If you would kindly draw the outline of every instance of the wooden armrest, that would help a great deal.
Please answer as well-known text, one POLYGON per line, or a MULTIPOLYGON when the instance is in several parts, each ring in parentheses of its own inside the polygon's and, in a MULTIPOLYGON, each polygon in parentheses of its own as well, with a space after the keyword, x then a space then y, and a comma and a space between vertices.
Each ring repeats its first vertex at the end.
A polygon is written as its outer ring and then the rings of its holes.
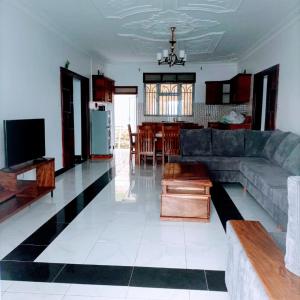
POLYGON ((257 274, 265 289, 266 293, 270 299, 300 299, 300 278, 287 270, 285 266, 284 255, 267 232, 259 222, 253 221, 232 221, 229 221, 239 240, 249 260, 257 274))

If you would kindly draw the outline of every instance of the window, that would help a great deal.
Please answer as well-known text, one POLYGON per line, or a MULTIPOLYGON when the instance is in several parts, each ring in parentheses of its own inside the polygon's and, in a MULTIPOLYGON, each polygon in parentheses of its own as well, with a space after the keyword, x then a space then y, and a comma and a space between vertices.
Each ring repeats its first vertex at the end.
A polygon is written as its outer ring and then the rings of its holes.
POLYGON ((154 84, 145 84, 145 115, 172 116, 189 116, 193 115, 193 100, 194 84, 190 83, 156 83, 154 84))
POLYGON ((162 116, 193 116, 194 83, 196 78, 196 73, 144 73, 145 95, 144 103, 145 109, 145 115, 162 116))

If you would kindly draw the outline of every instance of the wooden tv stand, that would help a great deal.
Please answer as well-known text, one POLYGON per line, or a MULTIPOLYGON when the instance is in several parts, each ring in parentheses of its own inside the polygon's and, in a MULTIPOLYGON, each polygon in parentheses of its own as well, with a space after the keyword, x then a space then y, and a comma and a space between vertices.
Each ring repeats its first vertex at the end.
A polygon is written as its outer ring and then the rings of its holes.
POLYGON ((0 222, 38 199, 51 191, 51 197, 55 188, 55 175, 54 158, 44 158, 46 159, 37 160, 14 167, 1 169, 0 172, 0 222), (36 169, 36 180, 23 180, 18 178, 19 175, 32 170, 36 169))

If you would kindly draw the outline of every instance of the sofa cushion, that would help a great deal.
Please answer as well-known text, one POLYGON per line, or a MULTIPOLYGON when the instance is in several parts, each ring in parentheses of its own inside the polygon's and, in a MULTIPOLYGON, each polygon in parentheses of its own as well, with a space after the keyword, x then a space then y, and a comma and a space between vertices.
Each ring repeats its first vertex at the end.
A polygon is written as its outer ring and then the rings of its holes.
POLYGON ((282 166, 284 162, 293 150, 300 142, 300 137, 297 135, 293 133, 289 133, 281 142, 278 146, 274 154, 273 159, 275 162, 281 166, 282 166))
POLYGON ((270 160, 274 159, 273 158, 273 156, 278 146, 281 142, 288 134, 288 132, 283 132, 279 130, 275 130, 277 131, 274 131, 267 141, 263 150, 262 155, 264 157, 270 160))
POLYGON ((293 175, 300 176, 300 144, 298 144, 293 150, 284 162, 283 164, 283 168, 292 173, 293 175))
POLYGON ((211 155, 212 153, 211 134, 211 129, 209 128, 207 129, 181 129, 180 134, 181 155, 185 156, 200 155, 211 155))
POLYGON ((246 130, 245 133, 245 154, 246 156, 255 157, 260 157, 263 150, 267 142, 273 131, 266 131, 250 130, 246 130))
POLYGON ((220 156, 229 156, 233 157, 235 156, 237 157, 244 156, 244 130, 221 130, 213 129, 212 132, 212 149, 213 155, 220 156))
POLYGON ((239 171, 239 164, 240 166, 241 157, 231 157, 211 156, 184 156, 179 160, 182 162, 202 162, 207 165, 208 169, 211 170, 216 170, 233 171, 231 170, 239 171))
POLYGON ((287 179, 291 174, 280 167, 275 165, 270 162, 250 161, 242 161, 240 165, 240 170, 245 177, 259 190, 266 196, 272 199, 274 193, 274 189, 287 189, 287 179))

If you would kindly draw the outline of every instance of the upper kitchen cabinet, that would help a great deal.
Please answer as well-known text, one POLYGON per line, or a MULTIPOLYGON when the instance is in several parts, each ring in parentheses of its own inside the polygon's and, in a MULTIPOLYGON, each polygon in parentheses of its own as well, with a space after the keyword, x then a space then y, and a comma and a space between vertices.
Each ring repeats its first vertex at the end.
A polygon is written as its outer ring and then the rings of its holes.
POLYGON ((252 74, 239 74, 229 80, 219 81, 205 81, 206 87, 206 104, 237 104, 246 103, 250 101, 251 78, 252 74))
POLYGON ((234 104, 246 103, 250 101, 250 97, 251 79, 252 74, 239 74, 237 75, 231 79, 231 85, 230 102, 234 104))
POLYGON ((229 104, 230 102, 230 82, 228 81, 207 81, 206 84, 206 104, 211 104, 209 105, 218 104, 229 104))
POLYGON ((93 101, 106 102, 112 102, 114 93, 114 82, 113 80, 102 75, 93 75, 92 79, 93 83, 93 101))

